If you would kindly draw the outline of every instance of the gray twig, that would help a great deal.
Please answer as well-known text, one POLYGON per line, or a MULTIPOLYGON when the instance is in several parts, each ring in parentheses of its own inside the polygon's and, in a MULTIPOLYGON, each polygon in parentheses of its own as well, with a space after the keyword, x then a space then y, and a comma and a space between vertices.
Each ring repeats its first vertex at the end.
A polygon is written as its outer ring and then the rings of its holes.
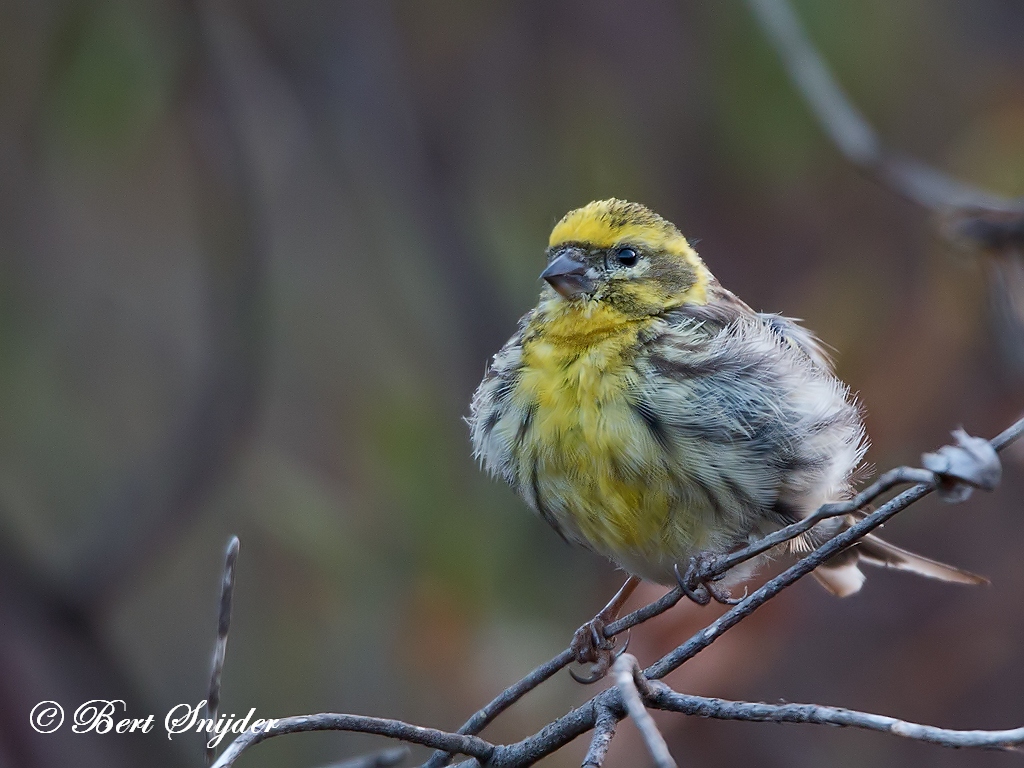
MULTIPOLYGON (((935 475, 928 470, 909 467, 899 467, 886 472, 868 487, 849 500, 825 504, 814 513, 799 521, 776 531, 737 551, 705 562, 696 574, 702 580, 710 580, 723 575, 736 566, 770 550, 808 531, 823 520, 856 512, 872 502, 880 496, 898 485, 910 483, 935 483, 935 475)), ((605 629, 606 636, 610 638, 671 608, 684 596, 682 590, 675 588, 659 599, 608 625, 605 629)))
POLYGON ((957 180, 915 159, 898 155, 885 147, 870 124, 850 101, 807 36, 787 0, 747 0, 762 29, 777 51, 789 75, 826 133, 845 157, 884 185, 913 202, 935 212, 954 210, 971 213, 956 228, 957 239, 971 239, 978 248, 989 248, 991 243, 1009 238, 1019 244, 1024 236, 1021 216, 1024 212, 1024 199, 1009 199, 957 180), (1018 214, 1010 217, 981 216, 998 213, 1018 214))
MULTIPOLYGON (((754 611, 758 607, 832 556, 861 538, 869 532, 932 491, 933 484, 918 484, 902 493, 856 524, 827 542, 757 590, 732 609, 647 669, 644 675, 650 679, 657 679, 667 674, 708 646, 723 633, 754 611)), ((616 707, 619 703, 617 689, 609 689, 569 712, 537 733, 514 744, 497 747, 490 764, 496 766, 513 766, 526 765, 555 751, 594 727, 600 707, 616 707)), ((1024 434, 1023 417, 990 441, 993 448, 999 452, 1024 434)), ((682 598, 678 587, 647 607, 660 613, 682 598)), ((624 631, 626 627, 615 627, 616 631, 624 631)))
POLYGON ((808 555, 749 595, 738 604, 646 670, 647 676, 653 679, 661 678, 710 645, 727 630, 741 621, 770 599, 832 557, 883 524, 892 517, 934 490, 936 484, 932 483, 920 483, 905 491, 854 525, 826 542, 808 555))
POLYGON ((391 748, 324 766, 324 768, 392 768, 403 762, 410 754, 410 749, 404 745, 399 747, 391 748))
POLYGON ((629 654, 623 654, 614 662, 612 670, 618 690, 628 713, 638 728, 657 768, 678 768, 669 751, 665 741, 644 703, 644 699, 653 694, 650 683, 644 676, 635 657, 629 654), (641 688, 643 688, 644 698, 641 697, 641 688))
MULTIPOLYGON (((232 536, 227 545, 220 597, 218 621, 218 633, 213 656, 211 676, 206 708, 208 719, 216 721, 220 700, 222 675, 230 626, 235 574, 235 569, 240 542, 237 536, 232 536)), ((206 750, 206 766, 212 765, 215 755, 215 748, 207 745, 206 750)))
POLYGON ((810 704, 775 704, 740 702, 682 694, 663 686, 654 689, 646 702, 654 708, 707 718, 761 722, 821 724, 872 730, 952 748, 1012 749, 1024 744, 1024 727, 1008 730, 955 730, 913 723, 885 716, 841 708, 810 704))
POLYGON ((1024 198, 1011 199, 965 183, 913 158, 900 155, 885 147, 870 124, 848 99, 804 31, 787 0, 747 0, 758 22, 778 53, 790 77, 829 138, 849 161, 886 188, 936 214, 938 234, 957 247, 989 256, 982 263, 988 275, 990 296, 990 321, 1005 363, 1016 372, 1023 370, 1020 260, 1024 250, 1024 198))
MULTIPOLYGON (((457 731, 461 734, 477 734, 505 710, 525 695, 574 661, 576 656, 570 647, 549 661, 535 669, 525 677, 500 693, 497 697, 476 713, 457 731)), ((423 766, 423 768, 443 768, 450 760, 452 755, 443 751, 434 753, 423 766)))
POLYGON ((322 713, 280 719, 269 729, 257 731, 249 730, 237 737, 221 754, 212 768, 226 768, 234 764, 244 750, 267 739, 291 733, 330 730, 369 733, 459 754, 470 755, 486 762, 496 749, 494 745, 476 736, 451 733, 435 729, 422 727, 392 719, 346 714, 322 713))
MULTIPOLYGON (((819 509, 815 521, 852 511, 900 483, 917 483, 814 550, 642 672, 632 656, 622 655, 613 668, 618 685, 600 693, 525 739, 508 745, 495 745, 467 732, 452 733, 415 726, 395 720, 339 714, 323 714, 282 719, 270 731, 242 734, 223 752, 213 768, 228 768, 246 748, 272 736, 311 730, 349 730, 383 735, 441 750, 430 759, 444 766, 452 753, 471 756, 457 768, 518 768, 531 765, 592 729, 597 729, 584 765, 595 768, 601 764, 614 731, 614 721, 630 713, 658 761, 666 759, 657 743, 665 744, 655 728, 652 735, 644 701, 652 707, 715 718, 836 724, 877 730, 949 747, 1008 748, 1024 743, 1024 729, 1005 731, 959 731, 909 723, 894 718, 817 705, 772 705, 707 699, 679 694, 655 681, 679 667, 784 589, 938 487, 937 476, 932 472, 902 468, 888 472, 851 500, 819 509)), ((518 699, 570 663, 574 656, 569 648, 510 687, 472 717, 460 731, 478 731, 518 699)), ((682 597, 678 587, 652 603, 607 627, 609 637, 665 611, 682 597)), ((997 452, 1024 435, 1024 417, 987 443, 997 452)), ((714 561, 711 567, 717 571, 722 562, 714 561)))
POLYGON ((580 768, 602 768, 611 742, 615 735, 618 718, 612 709, 603 706, 598 708, 593 735, 588 751, 580 768))
POLYGON ((907 467, 900 467, 888 471, 853 498, 846 501, 825 504, 812 515, 772 533, 736 552, 709 561, 696 575, 703 580, 709 580, 722 575, 736 566, 776 547, 808 531, 823 520, 856 512, 896 486, 909 483, 936 483, 935 475, 929 470, 907 467))

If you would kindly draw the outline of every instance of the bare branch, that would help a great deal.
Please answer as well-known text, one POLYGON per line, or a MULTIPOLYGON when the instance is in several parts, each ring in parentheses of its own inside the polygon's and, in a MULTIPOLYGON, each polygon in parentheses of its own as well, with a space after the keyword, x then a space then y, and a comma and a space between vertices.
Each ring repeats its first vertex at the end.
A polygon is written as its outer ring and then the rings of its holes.
MULTIPOLYGON (((873 128, 846 96, 818 52, 809 40, 787 0, 747 0, 762 29, 774 46, 790 76, 822 127, 845 157, 884 185, 910 200, 938 213, 948 209, 975 209, 979 212, 1024 214, 1024 199, 1010 199, 959 181, 914 159, 894 154, 883 145, 873 128)), ((986 219, 985 236, 991 241, 995 227, 1004 233, 1019 230, 1021 219, 1019 215, 999 224, 996 219, 986 219)), ((970 227, 965 227, 960 237, 970 237, 970 227)))
MULTIPOLYGON (((920 483, 905 491, 842 533, 830 540, 754 592, 729 611, 644 671, 647 679, 657 679, 669 673, 712 643, 722 634, 788 586, 837 553, 935 489, 934 478, 931 483, 920 483)), ((527 765, 555 751, 595 726, 598 711, 603 707, 615 709, 621 705, 617 689, 608 689, 576 708, 535 734, 511 745, 497 747, 491 761, 492 766, 514 766, 527 765)), ((989 442, 998 452, 1024 434, 1024 417, 989 442)), ((679 588, 673 590, 651 605, 663 610, 682 597, 679 588)), ((638 612, 608 627, 619 632, 619 626, 638 612)))
MULTIPOLYGON (((644 674, 649 680, 663 677, 709 646, 726 631, 749 615, 767 601, 825 561, 933 490, 935 485, 918 484, 904 492, 852 527, 830 540, 744 599, 737 605, 645 670, 644 674)), ((498 747, 492 761, 493 765, 507 766, 527 764, 558 749, 594 727, 596 720, 596 709, 602 706, 614 706, 620 702, 611 694, 618 689, 609 689, 568 713, 538 733, 513 745, 498 747), (528 756, 525 763, 518 760, 523 755, 528 756)), ((661 602, 677 591, 673 590, 661 602)))
POLYGON ((325 766, 324 768, 392 768, 403 762, 410 755, 410 748, 403 746, 392 748, 325 766))
POLYGON ((833 538, 749 595, 738 604, 646 670, 647 676, 653 679, 661 678, 710 645, 727 630, 741 621, 770 599, 832 557, 883 524, 893 516, 934 490, 935 485, 921 483, 905 491, 857 523, 833 538))
POLYGON ((582 764, 580 768, 602 768, 605 759, 611 742, 615 734, 618 718, 610 708, 600 707, 597 714, 593 735, 590 746, 582 764))
POLYGON ((990 443, 997 452, 1001 452, 1006 447, 1024 435, 1024 415, 1021 418, 994 438, 990 440, 990 443))
POLYGON ((896 486, 911 483, 935 483, 935 476, 931 471, 912 467, 899 467, 886 472, 873 483, 850 500, 825 504, 813 514, 797 522, 781 529, 734 553, 714 559, 711 564, 697 572, 702 581, 724 575, 728 570, 808 531, 823 520, 856 512, 896 486))
POLYGON ((615 622, 608 625, 605 631, 607 637, 611 637, 625 631, 669 610, 684 597, 682 590, 678 587, 672 589, 660 598, 640 608, 615 622))
POLYGON ((638 728, 657 768, 678 768, 669 751, 664 739, 646 708, 640 692, 641 686, 644 690, 644 699, 652 694, 650 683, 644 676, 635 657, 629 654, 623 654, 615 662, 612 669, 618 690, 628 713, 638 728))
MULTIPOLYGON (((714 559, 702 565, 696 575, 702 580, 710 580, 725 574, 729 570, 808 531, 823 520, 856 512, 896 486, 909 483, 927 483, 936 481, 934 474, 927 470, 909 467, 899 467, 886 472, 873 483, 850 500, 825 504, 813 514, 795 523, 780 529, 737 551, 714 559)), ((675 588, 659 599, 606 626, 606 636, 610 637, 625 631, 662 613, 674 606, 684 595, 681 589, 675 588)))
POLYGON ((1012 749, 1024 743, 1024 727, 1010 730, 954 730, 913 723, 885 716, 841 708, 809 704, 775 704, 739 702, 683 694, 673 691, 666 686, 657 686, 646 701, 650 707, 709 718, 760 722, 821 724, 872 730, 952 748, 1012 749))
MULTIPOLYGON (((525 677, 500 693, 497 697, 476 713, 458 730, 458 734, 477 734, 499 715, 521 698, 575 660, 575 655, 572 648, 568 648, 549 661, 535 669, 525 677)), ((452 755, 443 751, 434 753, 421 768, 441 768, 449 763, 452 755)))
MULTIPOLYGON (((217 639, 213 656, 211 677, 206 707, 208 719, 216 721, 220 700, 222 675, 230 626, 235 574, 235 569, 240 542, 237 536, 232 536, 226 549, 224 570, 223 574, 219 610, 217 639)), ((206 746, 206 761, 208 766, 212 764, 215 756, 215 747, 206 746)))
POLYGON ((222 753, 212 768, 227 768, 233 764, 245 749, 267 739, 291 733, 328 730, 370 733, 459 754, 464 754, 479 758, 486 762, 495 750, 494 745, 476 736, 449 733, 435 729, 422 727, 391 719, 346 714, 323 713, 313 715, 297 716, 280 719, 269 729, 258 731, 250 730, 237 737, 222 753))
MULTIPOLYGON (((332 713, 282 719, 267 731, 241 734, 221 755, 213 768, 228 768, 247 747, 276 735, 312 730, 345 730, 378 734, 441 750, 430 758, 434 765, 446 765, 452 754, 464 754, 474 758, 459 764, 460 768, 517 768, 534 763, 596 727, 585 765, 600 766, 614 732, 614 722, 628 714, 633 717, 660 766, 673 765, 643 703, 664 709, 727 719, 770 720, 781 722, 818 722, 882 730, 905 737, 955 747, 1007 748, 1024 742, 1024 729, 1005 731, 956 731, 909 723, 892 718, 817 705, 770 705, 689 697, 653 682, 679 667, 774 596, 859 539, 937 488, 941 476, 928 471, 903 468, 887 473, 849 502, 822 507, 819 519, 850 511, 842 505, 861 504, 899 483, 921 480, 806 556, 742 600, 737 605, 642 672, 633 657, 623 654, 613 668, 618 683, 525 739, 509 745, 495 745, 467 732, 453 733, 414 726, 401 721, 332 713)), ((515 701, 574 660, 571 647, 506 690, 473 716, 460 731, 480 730, 515 701)), ((682 597, 679 588, 606 628, 609 637, 670 608, 682 597)), ((986 444, 999 451, 1024 434, 1024 417, 986 444)), ((973 451, 984 461, 986 452, 973 444, 973 451)), ((973 477, 969 467, 962 474, 973 477)))

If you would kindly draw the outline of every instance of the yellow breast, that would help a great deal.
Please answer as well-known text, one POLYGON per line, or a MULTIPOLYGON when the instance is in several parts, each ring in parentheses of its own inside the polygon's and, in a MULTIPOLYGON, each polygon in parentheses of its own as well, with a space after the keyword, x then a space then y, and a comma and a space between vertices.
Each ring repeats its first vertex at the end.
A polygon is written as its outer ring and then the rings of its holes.
POLYGON ((527 331, 523 346, 521 372, 514 396, 517 405, 534 414, 519 455, 520 477, 532 478, 538 510, 596 549, 614 557, 624 553, 657 552, 665 548, 666 523, 675 498, 667 465, 668 457, 635 408, 642 387, 634 363, 644 322, 623 323, 600 308, 587 315, 543 318, 527 331))

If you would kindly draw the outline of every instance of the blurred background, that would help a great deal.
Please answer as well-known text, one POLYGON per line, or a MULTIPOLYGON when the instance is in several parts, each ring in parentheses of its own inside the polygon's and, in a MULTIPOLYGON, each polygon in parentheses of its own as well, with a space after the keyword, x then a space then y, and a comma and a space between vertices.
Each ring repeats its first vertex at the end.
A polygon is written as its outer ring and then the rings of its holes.
MULTIPOLYGON (((498 691, 559 651, 620 583, 621 574, 591 554, 571 548, 473 464, 463 415, 487 362, 535 300, 549 227, 568 209, 611 195, 644 202, 682 227, 721 281, 756 308, 801 317, 835 348, 839 372, 865 403, 875 468, 916 462, 958 426, 990 438, 1020 414, 1024 400, 1024 334, 993 287, 1021 268, 946 248, 923 212, 859 176, 824 139, 740 1, 412 0, 346 2, 6 0, 0 3, 0 767, 201 765, 199 737, 129 736, 34 735, 27 723, 35 702, 122 698, 135 718, 205 699, 223 549, 230 533, 241 537, 234 622, 228 650, 222 711, 270 717, 325 711, 376 714, 452 730, 498 691)), ((887 539, 992 577, 992 588, 974 590, 874 571, 861 595, 837 602, 809 580, 791 588, 668 680, 684 692, 767 701, 804 701, 853 707, 954 728, 1010 728, 1024 723, 1024 461, 1010 450, 1000 489, 953 508, 929 497, 886 527, 887 539)), ((997 193, 1024 194, 1024 6, 1012 0, 804 0, 795 6, 842 83, 890 143, 997 193)), ((675 715, 659 719, 681 766, 1011 766, 1014 756, 943 750, 880 735, 815 727, 706 722, 675 715)), ((244 766, 317 766, 386 745, 370 738, 328 732, 274 739, 241 758, 244 766)), ((560 673, 484 733, 495 740, 517 740, 594 694, 560 673)), ((719 609, 683 605, 633 633, 631 650, 648 663, 714 617, 719 609)), ((646 764, 632 724, 621 725, 608 765, 646 764)), ((581 739, 544 764, 578 766, 587 744, 581 739)))

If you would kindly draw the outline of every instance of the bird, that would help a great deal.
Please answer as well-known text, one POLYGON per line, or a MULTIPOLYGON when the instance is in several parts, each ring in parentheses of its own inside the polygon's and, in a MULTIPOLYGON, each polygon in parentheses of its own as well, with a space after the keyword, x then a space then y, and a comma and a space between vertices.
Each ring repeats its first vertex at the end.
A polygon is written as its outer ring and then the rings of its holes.
MULTIPOLYGON (((720 284, 678 228, 642 204, 607 198, 568 212, 551 231, 538 304, 524 315, 511 339, 495 354, 471 400, 468 420, 474 456, 489 474, 504 481, 564 539, 605 556, 632 577, 670 586, 679 582, 679 569, 696 558, 730 553, 816 511, 822 504, 849 499, 868 444, 861 405, 835 373, 821 341, 797 321, 779 314, 757 312, 720 284)), ((949 582, 984 583, 984 577, 911 553, 870 534, 812 572, 819 583, 841 598, 857 592, 865 581, 861 563, 898 569, 949 582)), ((811 547, 852 523, 853 517, 822 522, 790 548, 811 547)), ((727 576, 744 581, 770 554, 727 576)))

